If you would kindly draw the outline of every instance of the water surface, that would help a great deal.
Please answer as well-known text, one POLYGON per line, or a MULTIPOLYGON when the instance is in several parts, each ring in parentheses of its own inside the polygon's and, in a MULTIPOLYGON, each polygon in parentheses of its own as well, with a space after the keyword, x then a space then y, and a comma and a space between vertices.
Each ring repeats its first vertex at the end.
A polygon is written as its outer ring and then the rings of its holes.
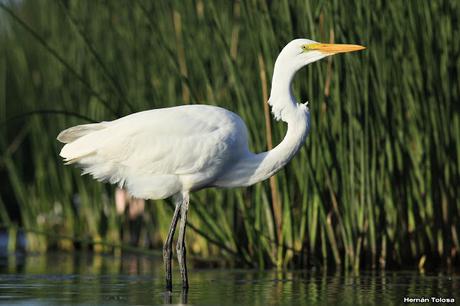
POLYGON ((180 289, 179 275, 176 268, 173 275, 175 281, 173 292, 170 294, 164 290, 163 272, 161 258, 131 255, 122 257, 82 254, 49 254, 45 256, 12 256, 2 257, 0 261, 0 303, 20 305, 55 305, 72 304, 123 305, 182 304, 205 305, 387 305, 402 305, 405 297, 434 297, 454 298, 460 302, 460 275, 437 273, 421 273, 413 271, 363 272, 358 275, 340 272, 329 273, 324 271, 316 270, 286 272, 228 269, 189 269, 191 287, 186 293, 180 289))

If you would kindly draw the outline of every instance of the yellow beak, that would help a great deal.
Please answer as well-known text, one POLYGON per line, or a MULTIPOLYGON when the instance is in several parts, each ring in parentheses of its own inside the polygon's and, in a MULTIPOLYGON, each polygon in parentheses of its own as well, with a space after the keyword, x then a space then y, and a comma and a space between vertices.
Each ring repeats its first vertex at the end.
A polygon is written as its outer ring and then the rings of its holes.
POLYGON ((330 44, 317 43, 313 44, 306 45, 307 50, 315 50, 330 54, 341 53, 357 51, 361 50, 366 49, 366 47, 358 45, 346 44, 330 44))

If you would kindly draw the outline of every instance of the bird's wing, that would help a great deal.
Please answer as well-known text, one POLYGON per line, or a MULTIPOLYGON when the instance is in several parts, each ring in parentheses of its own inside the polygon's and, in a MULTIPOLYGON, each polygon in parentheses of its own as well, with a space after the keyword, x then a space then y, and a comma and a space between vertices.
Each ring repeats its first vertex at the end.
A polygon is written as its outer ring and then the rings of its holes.
POLYGON ((236 115, 221 108, 198 105, 185 106, 153 110, 130 115, 111 122, 106 122, 104 129, 97 129, 65 145, 60 154, 69 163, 78 162, 86 173, 90 173, 97 179, 122 184, 141 177, 152 179, 161 176, 183 176, 199 174, 211 178, 231 158, 232 152, 240 150, 246 140, 245 135, 241 135, 241 119, 236 115))

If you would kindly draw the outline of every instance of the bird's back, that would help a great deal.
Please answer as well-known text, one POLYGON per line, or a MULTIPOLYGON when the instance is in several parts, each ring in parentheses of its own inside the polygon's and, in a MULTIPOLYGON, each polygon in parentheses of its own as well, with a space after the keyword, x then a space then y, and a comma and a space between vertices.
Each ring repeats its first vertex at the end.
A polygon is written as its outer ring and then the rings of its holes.
POLYGON ((181 191, 199 189, 210 184, 240 155, 247 151, 247 134, 245 125, 239 116, 223 108, 205 105, 189 105, 138 112, 113 121, 73 127, 64 131, 57 138, 66 144, 60 154, 67 163, 78 163, 83 169, 84 173, 88 173, 99 180, 118 184, 127 188, 130 193, 136 197, 156 199, 165 198, 181 191))

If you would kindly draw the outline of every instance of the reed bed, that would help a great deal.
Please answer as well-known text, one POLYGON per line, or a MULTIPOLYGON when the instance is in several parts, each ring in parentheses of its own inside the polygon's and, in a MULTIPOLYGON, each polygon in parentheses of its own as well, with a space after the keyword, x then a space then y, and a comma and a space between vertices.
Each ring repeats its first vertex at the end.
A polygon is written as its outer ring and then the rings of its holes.
POLYGON ((137 111, 186 103, 200 103, 218 105, 238 113, 247 123, 253 151, 260 152, 280 142, 286 130, 285 125, 263 115, 275 58, 285 43, 296 37, 307 37, 319 41, 364 44, 368 49, 360 54, 338 56, 312 65, 298 73, 293 90, 301 103, 308 99, 312 117, 312 130, 302 151, 273 179, 248 188, 229 190, 208 189, 193 194, 187 240, 192 253, 207 258, 219 256, 239 265, 259 267, 306 267, 310 265, 330 265, 354 269, 380 267, 452 265, 458 258, 459 246, 460 172, 459 70, 460 66, 459 20, 460 6, 456 1, 291 1, 143 1, 95 1, 0 1, 0 178, 0 216, 2 224, 15 235, 18 226, 27 232, 27 251, 44 252, 51 248, 65 249, 88 248, 103 252, 116 252, 125 243, 143 248, 160 246, 167 233, 172 211, 169 201, 150 201, 145 207, 145 213, 133 219, 115 211, 114 187, 95 182, 77 169, 63 166, 58 154, 61 146, 54 137, 66 127, 91 121, 109 120, 137 111))

